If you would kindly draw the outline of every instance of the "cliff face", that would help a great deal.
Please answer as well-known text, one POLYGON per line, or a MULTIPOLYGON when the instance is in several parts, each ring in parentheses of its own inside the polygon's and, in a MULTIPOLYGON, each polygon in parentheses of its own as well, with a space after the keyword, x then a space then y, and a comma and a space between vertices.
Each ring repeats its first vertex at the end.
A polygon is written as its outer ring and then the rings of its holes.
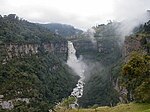
POLYGON ((4 58, 3 63, 7 63, 5 62, 15 57, 23 57, 27 55, 31 55, 40 53, 41 52, 45 52, 57 54, 62 54, 66 56, 67 56, 67 42, 50 42, 52 43, 48 42, 50 43, 34 44, 20 44, 14 43, 6 44, 2 44, 1 43, 0 48, 3 49, 5 57, 5 60, 4 58))
POLYGON ((76 50, 76 54, 78 58, 80 55, 83 55, 84 59, 85 58, 93 57, 93 53, 94 55, 97 51, 97 46, 93 44, 90 40, 80 40, 76 39, 71 41, 73 42, 73 43, 76 50))
POLYGON ((142 37, 137 37, 139 36, 133 37, 135 36, 128 36, 130 37, 126 37, 124 43, 124 47, 123 56, 126 57, 132 52, 135 51, 140 51, 142 48, 141 41, 142 37))
MULTIPOLYGON (((0 62, 1 60, 0 67, 0 80, 1 84, 0 93, 0 111, 6 109, 13 110, 17 109, 15 105, 19 102, 25 107, 26 105, 31 106, 29 105, 38 105, 38 106, 35 107, 41 108, 40 112, 42 109, 39 105, 42 105, 43 103, 44 102, 51 105, 52 106, 56 103, 55 102, 59 101, 63 98, 69 96, 78 79, 78 77, 74 75, 68 70, 68 66, 66 66, 62 60, 63 58, 67 59, 68 45, 67 41, 62 41, 60 42, 50 42, 39 44, 35 43, 33 44, 29 43, 19 44, 13 43, 0 45, 0 62), (34 102, 39 102, 38 104, 34 102)), ((30 111, 30 107, 25 108, 30 111)), ((46 107, 47 111, 50 107, 46 107)))
POLYGON ((125 38, 124 44, 124 48, 123 55, 124 57, 128 57, 129 56, 131 52, 135 51, 140 52, 145 54, 149 54, 150 52, 149 43, 150 45, 150 37, 145 35, 144 35, 140 34, 142 35, 130 36, 125 38))
POLYGON ((74 44, 76 50, 77 48, 77 51, 83 50, 87 51, 85 50, 95 50, 96 48, 96 47, 90 40, 86 40, 82 41, 78 40, 80 41, 75 41, 74 44))
MULTIPOLYGON (((125 37, 125 39, 123 47, 122 56, 124 59, 123 61, 126 63, 129 59, 131 53, 135 51, 139 52, 144 53, 144 50, 141 41, 142 43, 142 38, 144 37, 137 35, 135 36, 131 36, 125 37)), ((120 85, 119 79, 117 76, 115 81, 113 81, 114 89, 118 92, 119 96, 119 99, 121 103, 125 103, 129 102, 127 98, 128 92, 128 90, 124 87, 120 85)), ((120 69, 121 71, 121 68, 120 69)))
POLYGON ((0 111, 6 111, 3 109, 11 109, 15 112, 19 110, 18 109, 26 111, 37 111, 46 112, 55 105, 55 102, 61 101, 61 99, 69 96, 72 90, 75 86, 78 79, 78 77, 74 76, 68 68, 68 66, 62 61, 67 60, 68 49, 67 40, 62 38, 58 35, 51 32, 47 29, 36 24, 28 22, 28 21, 21 19, 14 14, 9 14, 11 15, 6 15, 2 17, 0 15, 0 80, 1 84, 0 91, 0 111))
MULTIPOLYGON (((141 54, 149 54, 150 52, 150 46, 149 48, 150 42, 150 37, 146 35, 140 34, 139 35, 135 35, 126 37, 124 43, 122 55, 124 59, 124 61, 123 59, 124 63, 127 63, 128 62, 132 52, 139 52, 141 54)), ((129 94, 129 92, 126 88, 121 86, 119 82, 119 81, 118 77, 114 83, 114 88, 118 91, 119 95, 119 98, 122 103, 130 102, 128 101, 129 99, 127 98, 127 94, 132 100, 133 96, 130 92, 129 94)))
POLYGON ((102 105, 116 105, 118 102, 118 98, 116 92, 113 88, 113 86, 110 81, 111 77, 111 72, 113 64, 114 64, 120 59, 121 55, 121 49, 119 45, 118 38, 114 36, 109 36, 111 37, 99 37, 99 39, 97 39, 96 43, 92 44, 91 40, 75 40, 73 41, 75 48, 77 51, 77 55, 82 55, 83 57, 83 61, 87 63, 88 67, 89 67, 87 71, 91 71, 86 74, 87 78, 88 77, 85 83, 84 93, 82 97, 79 101, 79 104, 83 107, 91 106, 95 104, 102 105), (111 101, 110 103, 110 99, 112 99, 111 101), (90 73, 90 75, 87 74, 90 73), (92 91, 92 92, 90 91, 91 89, 92 91), (95 80, 96 78, 96 82, 95 80))
POLYGON ((108 54, 112 52, 116 49, 116 45, 117 47, 118 45, 117 41, 114 41, 110 42, 109 47, 107 44, 104 40, 100 40, 95 43, 93 43, 89 40, 85 40, 87 41, 75 41, 74 44, 76 50, 77 48, 77 52, 81 50, 85 52, 86 51, 91 51, 89 52, 93 51, 97 53, 108 54))

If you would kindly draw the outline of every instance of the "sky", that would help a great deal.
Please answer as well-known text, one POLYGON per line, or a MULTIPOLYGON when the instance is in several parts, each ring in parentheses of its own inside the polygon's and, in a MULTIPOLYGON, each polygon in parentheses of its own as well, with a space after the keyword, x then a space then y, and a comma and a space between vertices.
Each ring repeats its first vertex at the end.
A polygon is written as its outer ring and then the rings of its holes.
POLYGON ((18 16, 31 22, 40 23, 58 23, 69 24, 82 29, 87 29, 91 27, 99 24, 106 23, 110 20, 120 21, 127 20, 131 20, 139 18, 143 15, 142 14, 146 12, 146 10, 150 9, 150 0, 0 0, 0 15, 6 15, 11 13, 16 14, 18 16))

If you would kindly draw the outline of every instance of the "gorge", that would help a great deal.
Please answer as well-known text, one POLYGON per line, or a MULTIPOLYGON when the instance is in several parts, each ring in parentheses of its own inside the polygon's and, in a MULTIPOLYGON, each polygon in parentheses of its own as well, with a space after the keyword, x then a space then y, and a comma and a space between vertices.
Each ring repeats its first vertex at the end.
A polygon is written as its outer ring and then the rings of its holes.
MULTIPOLYGON (((142 103, 144 102, 149 103, 149 81, 149 64, 150 56, 149 58, 150 48, 150 21, 137 28, 135 32, 130 36, 126 36, 123 43, 121 36, 117 31, 120 26, 120 22, 110 22, 107 24, 103 24, 93 27, 94 33, 93 32, 94 43, 90 40, 90 35, 86 32, 70 27, 63 32, 63 27, 60 28, 63 35, 62 37, 55 32, 51 32, 47 27, 40 26, 39 24, 32 23, 18 18, 12 14, 4 17, 0 17, 0 85, 1 83, 0 92, 0 112, 20 112, 20 110, 27 112, 46 112, 51 109, 54 110, 58 102, 62 103, 58 107, 56 112, 60 112, 67 111, 67 112, 76 110, 80 112, 80 108, 93 108, 92 112, 96 111, 99 106, 108 106, 110 107, 118 105, 118 103, 128 103, 133 101, 142 103), (65 32, 70 28, 72 29, 66 38, 65 32)), ((54 29, 51 31, 55 31, 58 29, 54 29)), ((57 25, 58 27, 64 25, 57 25)), ((50 28, 53 28, 53 24, 50 28)))

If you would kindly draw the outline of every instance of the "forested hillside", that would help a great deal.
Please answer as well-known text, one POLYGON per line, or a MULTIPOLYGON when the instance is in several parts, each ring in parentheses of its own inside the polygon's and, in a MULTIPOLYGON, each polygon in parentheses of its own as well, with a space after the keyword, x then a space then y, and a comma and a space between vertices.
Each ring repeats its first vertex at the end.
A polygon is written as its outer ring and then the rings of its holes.
POLYGON ((76 51, 76 56, 81 59, 77 61, 83 61, 86 65, 86 69, 84 70, 85 76, 83 92, 83 96, 78 101, 80 107, 92 107, 92 109, 83 109, 77 111, 95 111, 113 112, 119 109, 118 112, 129 111, 137 111, 141 107, 141 111, 149 111, 149 107, 150 95, 150 43, 150 21, 135 28, 132 35, 126 36, 124 40, 119 30, 121 27, 121 23, 117 22, 110 22, 107 24, 103 24, 93 27, 94 32, 90 33, 81 31, 71 26, 56 24, 49 24, 43 25, 31 23, 18 17, 14 14, 9 14, 11 15, 0 16, 0 82, 1 86, 0 91, 0 111, 5 112, 9 111, 16 112, 24 111, 37 112, 46 112, 54 107, 59 107, 55 110, 66 111, 76 111, 78 110, 66 110, 70 107, 69 98, 72 98, 74 103, 74 97, 69 97, 79 78, 75 74, 67 65, 66 62, 68 54, 68 46, 67 39, 72 42, 76 51), (60 104, 65 102, 65 107, 57 105, 55 103, 62 101, 60 104), (119 103, 131 103, 127 105, 117 105, 119 103), (98 107, 101 106, 115 106, 114 108, 104 107, 98 107), (66 97, 68 99, 61 100, 66 97), (134 104, 129 102, 137 102, 134 104), (136 104, 138 103, 146 103, 144 104, 136 104), (128 109, 134 107, 136 109, 128 109), (68 37, 70 38, 63 38, 68 37))
POLYGON ((0 16, 0 41, 1 47, 0 52, 1 50, 0 57, 1 62, 0 65, 0 110, 5 112, 8 110, 14 112, 26 111, 34 112, 41 111, 46 112, 56 104, 56 102, 60 101, 71 93, 72 89, 77 81, 78 77, 74 75, 61 58, 56 55, 61 54, 67 55, 67 50, 65 47, 65 43, 67 46, 67 41, 61 38, 55 34, 44 28, 35 24, 19 18, 15 14, 11 14, 5 17, 0 16))
MULTIPOLYGON (((121 39, 121 36, 117 29, 119 29, 121 24, 116 22, 111 22, 106 25, 103 24, 96 27, 94 27, 95 31, 95 38, 97 42, 96 45, 96 51, 94 53, 89 46, 87 47, 82 47, 79 51, 82 49, 83 52, 79 52, 84 56, 82 57, 89 61, 88 62, 92 60, 92 63, 97 62, 101 63, 100 64, 99 69, 97 67, 93 68, 91 73, 85 84, 84 93, 83 97, 80 100, 80 105, 84 107, 96 105, 102 106, 103 105, 113 106, 120 102, 125 103, 133 101, 142 102, 148 102, 149 100, 150 77, 149 66, 150 62, 149 61, 149 22, 146 23, 136 28, 136 32, 130 36, 126 37, 124 43, 121 39)), ((92 69, 92 65, 91 63, 91 67, 92 69)))
POLYGON ((83 31, 73 27, 74 26, 63 24, 55 23, 52 23, 48 24, 39 24, 42 26, 50 30, 50 31, 55 33, 65 38, 74 38, 80 35, 83 31))
MULTIPOLYGON (((121 112, 134 111, 132 112, 140 111, 142 112, 147 111, 149 112, 149 108, 150 94, 149 96, 150 90, 150 71, 149 42, 150 44, 149 37, 149 22, 146 23, 137 27, 135 32, 131 35, 125 37, 125 41, 123 43, 120 33, 117 31, 121 24, 116 22, 112 22, 105 25, 104 24, 94 27, 93 27, 95 31, 94 36, 97 42, 92 43, 88 37, 79 38, 74 40, 74 45, 77 50, 77 56, 83 55, 82 56, 83 61, 88 65, 88 69, 85 73, 86 76, 83 96, 79 100, 79 104, 82 109, 76 110, 78 109, 67 110, 65 111, 72 112, 81 111, 86 112, 90 111, 90 112, 94 111, 109 112, 121 112), (129 104, 123 104, 119 105, 119 103, 131 103, 129 104), (135 102, 134 104, 129 102, 135 102), (83 109, 87 107, 89 109, 83 109)), ((59 111, 64 111, 67 107, 59 106, 62 108, 55 108, 59 111)))
POLYGON ((121 77, 121 83, 127 90, 127 98, 130 103, 130 101, 143 102, 148 102, 149 104, 150 98, 150 94, 149 96, 150 90, 150 53, 149 55, 150 47, 150 21, 148 21, 148 22, 143 25, 142 24, 139 28, 139 31, 134 35, 127 37, 126 36, 125 45, 125 62, 123 65, 121 77))
POLYGON ((31 23, 25 20, 18 17, 14 14, 9 14, 11 15, 4 15, 4 17, 0 16, 0 43, 7 42, 28 42, 33 43, 31 42, 35 43, 50 41, 61 41, 61 38, 54 33, 51 32, 47 29, 43 27, 40 27, 40 26, 33 23, 31 23))
POLYGON ((122 54, 121 49, 122 51, 121 41, 122 43, 120 36, 117 32, 117 28, 119 28, 120 23, 115 22, 111 22, 106 25, 103 24, 92 28, 95 30, 94 37, 96 42, 92 43, 88 37, 85 41, 84 39, 80 39, 75 41, 74 44, 76 46, 78 55, 82 55, 89 68, 92 72, 87 72, 88 76, 86 77, 88 77, 85 82, 84 92, 83 97, 79 100, 79 104, 83 107, 86 107, 95 105, 109 105, 107 106, 116 105, 119 101, 119 96, 118 92, 114 89, 114 84, 112 80, 112 74, 116 72, 117 72, 117 70, 113 71, 112 69, 118 64, 120 59, 121 59, 122 54))

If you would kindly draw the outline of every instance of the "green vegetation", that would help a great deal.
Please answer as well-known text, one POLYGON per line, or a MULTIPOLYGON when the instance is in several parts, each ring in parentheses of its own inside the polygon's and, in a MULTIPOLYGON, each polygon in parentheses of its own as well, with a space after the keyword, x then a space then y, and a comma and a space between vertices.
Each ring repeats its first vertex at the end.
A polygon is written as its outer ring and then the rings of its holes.
MULTIPOLYGON (((75 97, 68 97, 75 86, 78 79, 73 73, 67 66, 64 62, 64 54, 67 58, 67 54, 61 53, 59 47, 56 48, 58 52, 49 53, 44 51, 40 46, 38 54, 26 54, 21 57, 14 57, 6 62, 0 64, 0 80, 1 86, 0 90, 0 94, 5 96, 0 100, 13 100, 14 108, 10 111, 15 112, 46 112, 50 109, 54 107, 56 103, 62 101, 60 105, 56 108, 57 112, 63 112, 61 111, 70 112, 131 112, 150 112, 150 104, 145 104, 150 102, 150 56, 149 57, 150 49, 150 37, 149 33, 150 29, 150 21, 136 29, 137 35, 132 37, 135 38, 137 43, 141 44, 142 48, 138 51, 142 51, 142 53, 134 53, 131 57, 124 60, 122 56, 122 48, 121 44, 120 35, 117 31, 120 27, 120 23, 115 22, 111 22, 105 25, 103 24, 92 28, 95 30, 94 36, 97 42, 98 43, 93 44, 89 38, 82 38, 87 35, 82 34, 77 38, 73 40, 75 47, 77 50, 77 56, 82 55, 84 61, 90 65, 90 62, 95 63, 100 63, 101 66, 96 67, 90 66, 92 68, 88 68, 92 71, 85 83, 83 97, 79 99, 79 103, 81 107, 92 107, 88 109, 70 109, 69 104, 75 101, 75 97), (133 101, 137 103, 122 104, 118 105, 120 93, 113 87, 117 86, 116 80, 119 80, 118 86, 124 87, 128 90, 127 98, 129 102, 133 101), (26 103, 21 101, 14 101, 18 98, 28 98, 30 103, 26 103), (98 107, 100 106, 106 106, 104 107, 98 107)), ((18 18, 15 14, 11 14, 5 17, 0 16, 0 62, 4 62, 4 60, 8 54, 6 50, 5 46, 11 43, 20 44, 37 44, 41 45, 48 42, 60 42, 55 46, 64 46, 60 43, 65 42, 66 44, 67 40, 55 34, 50 32, 50 29, 56 30, 56 28, 50 28, 50 25, 42 27, 38 24, 31 23, 25 20, 18 18)), ((60 32, 55 32, 61 34, 62 31, 64 37, 74 35, 77 30, 69 26, 64 26, 69 28, 71 30, 63 32, 64 28, 56 24, 57 27, 60 27, 60 32)), ((0 111, 6 112, 11 110, 4 110, 0 108, 0 111)))
POLYGON ((69 104, 71 104, 75 102, 76 101, 75 97, 71 96, 69 96, 69 97, 63 100, 62 105, 63 106, 65 106, 69 108, 69 104))
MULTIPOLYGON (((98 105, 105 106, 112 106, 116 105, 119 101, 118 97, 118 92, 114 89, 113 78, 115 79, 118 75, 117 75, 120 68, 118 67, 116 67, 121 58, 121 49, 120 42, 121 42, 118 34, 116 34, 116 29, 115 28, 119 27, 119 23, 109 23, 106 25, 100 25, 94 28, 96 32, 95 33, 95 37, 97 41, 97 47, 93 48, 95 49, 95 52, 93 52, 90 48, 88 52, 92 52, 85 54, 84 52, 83 58, 86 58, 86 60, 95 62, 99 62, 102 66, 99 66, 102 68, 95 69, 95 68, 91 71, 95 71, 91 74, 90 79, 85 82, 84 92, 83 96, 79 101, 80 106, 83 107, 90 107, 96 104, 98 105)), ((87 51, 86 48, 85 51, 87 51)))
MULTIPOLYGON (((136 36, 132 35, 132 39, 137 41, 141 44, 141 48, 136 48, 140 50, 140 54, 136 53, 128 60, 128 58, 124 59, 126 57, 122 57, 122 52, 126 52, 125 51, 121 51, 122 49, 120 45, 121 44, 121 40, 119 40, 119 33, 117 33, 117 29, 119 28, 120 23, 113 23, 111 22, 106 25, 103 24, 96 27, 94 27, 95 31, 95 37, 97 41, 97 51, 98 52, 85 54, 86 56, 83 55, 86 59, 90 54, 92 58, 87 58, 90 60, 94 60, 94 62, 100 62, 102 65, 102 69, 98 70, 97 71, 96 73, 92 73, 91 76, 88 81, 87 81, 84 89, 84 93, 83 97, 79 100, 81 102, 79 102, 82 107, 90 107, 93 105, 99 105, 104 106, 102 105, 112 106, 116 105, 119 100, 119 96, 121 96, 120 90, 115 91, 114 87, 117 86, 121 86, 126 88, 128 93, 127 94, 127 101, 132 102, 130 101, 143 102, 149 102, 150 100, 150 94, 149 96, 150 90, 150 76, 149 78, 150 72, 150 63, 149 50, 150 52, 149 45, 149 26, 150 26, 149 22, 145 24, 146 25, 139 27, 142 29, 139 29, 136 36), (127 61, 124 65, 124 61, 127 61), (122 65, 123 69, 122 71, 122 65)), ((132 45, 133 44, 128 41, 127 41, 129 44, 132 45)), ((126 50, 130 50, 131 45, 130 47, 126 50)), ((135 47, 140 46, 138 45, 136 46, 132 46, 135 47)), ((135 51, 130 51, 131 53, 135 51)), ((91 52, 90 49, 89 52, 91 52)), ((94 68, 93 71, 95 71, 94 68)))
POLYGON ((0 16, 0 44, 5 43, 15 42, 16 43, 25 43, 23 42, 32 43, 37 43, 53 41, 61 41, 65 40, 61 38, 55 34, 50 32, 49 30, 45 28, 40 26, 33 23, 31 23, 25 20, 21 19, 14 14, 10 14, 7 16, 6 14, 4 17, 0 16))
MULTIPOLYGON (((121 73, 121 79, 120 77, 121 83, 121 85, 126 88, 128 92, 127 97, 128 101, 145 102, 150 102, 150 94, 149 96, 150 90, 150 55, 150 49, 149 45, 150 43, 149 39, 150 35, 150 21, 149 21, 143 25, 140 25, 140 26, 137 33, 134 36, 133 34, 132 39, 137 40, 139 40, 141 47, 138 51, 138 53, 136 50, 136 52, 132 50, 129 55, 128 58, 127 60, 126 58, 126 63, 123 65, 121 73)), ((127 37, 130 38, 131 38, 131 37, 127 37)))
MULTIPOLYGON (((94 109, 90 108, 86 109, 69 109, 64 111, 67 112, 150 112, 150 104, 140 103, 131 103, 129 104, 121 104, 114 107, 110 107, 106 106, 98 107, 94 109)), ((63 112, 64 108, 62 108, 58 111, 56 112, 63 112)))
POLYGON ((30 103, 28 106, 28 111, 31 108, 39 109, 44 112, 45 111, 41 108, 46 108, 47 110, 53 106, 55 101, 56 102, 57 102, 66 97, 70 95, 71 92, 73 87, 74 87, 77 80, 77 78, 69 73, 67 67, 57 58, 51 54, 41 54, 43 55, 35 56, 28 56, 25 58, 17 59, 13 59, 9 62, 7 64, 3 65, 0 66, 0 81, 1 83, 0 94, 4 95, 4 99, 2 100, 8 100, 18 98, 28 98, 30 99, 30 103), (44 107, 41 106, 44 105, 48 105, 44 107))
MULTIPOLYGON (((37 54, 26 54, 20 57, 15 56, 11 59, 4 63, 0 63, 0 95, 4 95, 3 101, 12 100, 15 107, 10 112, 47 112, 51 108, 58 102, 65 98, 69 96, 76 83, 78 79, 68 67, 62 60, 63 56, 58 56, 64 53, 59 52, 59 48, 55 49, 58 51, 52 53, 44 52, 44 50, 40 47, 37 54), (30 103, 26 103, 22 101, 16 101, 17 98, 28 98, 30 103)), ((41 44, 49 42, 54 42, 52 43, 58 42, 57 45, 62 43, 67 42, 66 40, 61 38, 55 34, 50 32, 49 30, 33 23, 31 23, 25 20, 19 19, 15 14, 11 14, 3 17, 0 16, 0 54, 0 62, 3 62, 8 54, 6 51, 6 45, 12 43, 21 45, 30 43, 31 44, 37 44, 41 45, 41 44)), ((4 111, 0 106, 0 111, 8 112, 4 108, 4 111)), ((64 54, 66 56, 68 54, 64 54)))
POLYGON ((132 100, 139 102, 150 102, 150 94, 149 96, 150 90, 150 56, 146 55, 142 54, 144 55, 137 53, 133 53, 128 62, 123 66, 122 77, 122 84, 127 88, 128 92, 128 100, 130 101, 134 101, 132 100))
POLYGON ((80 35, 83 31, 75 28, 73 26, 64 24, 55 23, 51 23, 49 24, 39 24, 39 25, 44 27, 50 30, 50 31, 55 33, 63 37, 64 38, 72 38, 70 37, 75 38, 80 35))
POLYGON ((52 109, 57 112, 62 111, 67 111, 65 110, 70 109, 70 104, 73 104, 76 100, 76 98, 72 96, 70 96, 66 98, 61 101, 62 102, 58 104, 52 109))
POLYGON ((74 43, 75 48, 77 49, 76 54, 78 58, 81 54, 84 58, 85 58, 88 59, 86 58, 93 60, 91 59, 96 58, 94 54, 98 53, 97 52, 97 48, 96 50, 95 44, 94 46, 90 39, 83 37, 84 38, 79 38, 75 39, 73 43, 74 43))

